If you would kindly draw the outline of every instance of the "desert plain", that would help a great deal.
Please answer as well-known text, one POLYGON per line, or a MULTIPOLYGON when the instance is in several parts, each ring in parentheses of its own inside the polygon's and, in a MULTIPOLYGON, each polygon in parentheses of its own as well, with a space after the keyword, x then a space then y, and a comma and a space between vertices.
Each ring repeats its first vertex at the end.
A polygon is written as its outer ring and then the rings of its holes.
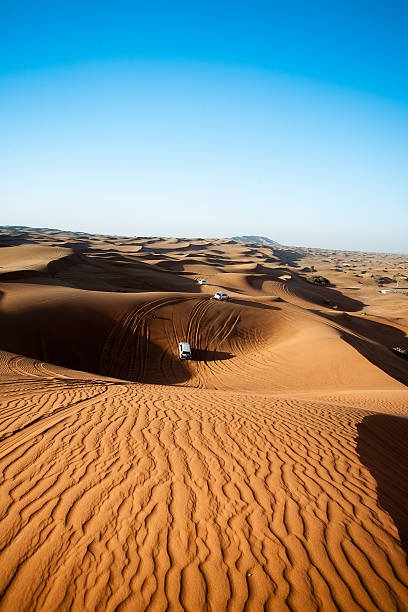
POLYGON ((226 239, 141 238, 97 235, 18 227, 0 230, 0 610, 276 610, 408 610, 408 360, 396 349, 408 350, 408 256, 287 247, 226 239), (178 342, 190 342, 192 360, 179 360, 178 342), (228 292, 230 299, 222 303, 212 297, 217 290, 228 292))

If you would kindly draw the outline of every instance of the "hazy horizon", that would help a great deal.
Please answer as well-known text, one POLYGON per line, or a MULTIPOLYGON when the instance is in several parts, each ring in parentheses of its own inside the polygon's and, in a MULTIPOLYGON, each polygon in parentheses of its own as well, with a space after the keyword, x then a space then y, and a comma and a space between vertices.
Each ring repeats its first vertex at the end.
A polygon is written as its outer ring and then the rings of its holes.
POLYGON ((408 221, 408 43, 405 35, 408 11, 403 2, 376 3, 374 11, 365 1, 330 7, 322 2, 293 2, 283 7, 275 2, 236 3, 176 4, 161 3, 87 3, 80 6, 26 3, 0 9, 0 121, 1 139, 0 200, 3 211, 1 224, 64 228, 70 231, 125 235, 210 236, 265 235, 285 245, 378 252, 406 253, 408 221))
POLYGON ((223 235, 200 235, 192 234, 180 235, 160 234, 149 233, 145 234, 129 233, 117 233, 113 234, 84 231, 85 230, 51 227, 40 227, 21 225, 10 225, 0 226, 0 229, 21 229, 66 233, 77 235, 81 235, 132 238, 139 239, 148 238, 169 239, 173 238, 191 240, 201 240, 205 241, 212 240, 228 240, 247 237, 264 238, 268 238, 276 243, 270 247, 300 248, 305 249, 328 251, 344 251, 349 252, 391 255, 408 255, 408 251, 367 251, 360 249, 350 249, 334 248, 330 246, 321 246, 302 244, 293 244, 283 243, 275 240, 273 236, 262 234, 244 234, 231 236, 223 235))

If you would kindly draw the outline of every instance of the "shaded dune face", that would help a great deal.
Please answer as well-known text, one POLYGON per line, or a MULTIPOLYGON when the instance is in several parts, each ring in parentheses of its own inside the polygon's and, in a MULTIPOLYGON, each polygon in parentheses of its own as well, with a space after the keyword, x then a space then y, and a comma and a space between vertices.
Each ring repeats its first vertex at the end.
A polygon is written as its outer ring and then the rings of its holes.
POLYGON ((380 505, 392 518, 398 530, 398 534, 404 551, 408 556, 408 418, 387 414, 373 414, 364 417, 358 428, 357 451, 362 462, 370 471, 377 484, 378 500, 380 505))
POLYGON ((22 229, 0 235, 0 315, 0 610, 342 610, 403 610, 408 608, 407 540, 408 536, 408 398, 406 361, 391 350, 407 344, 408 315, 406 295, 381 296, 370 275, 386 269, 389 277, 408 266, 401 257, 240 244, 227 240, 136 238, 81 235, 22 229), (192 345, 192 361, 178 359, 178 341, 192 345), (310 269, 331 281, 327 288, 311 284, 310 269), (221 303, 211 298, 217 290, 227 291, 231 300, 221 303))

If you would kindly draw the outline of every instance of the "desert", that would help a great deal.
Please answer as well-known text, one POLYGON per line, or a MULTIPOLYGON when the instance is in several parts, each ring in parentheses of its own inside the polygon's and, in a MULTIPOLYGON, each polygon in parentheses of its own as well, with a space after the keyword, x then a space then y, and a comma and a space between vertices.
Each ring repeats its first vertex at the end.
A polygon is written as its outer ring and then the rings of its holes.
POLYGON ((402 610, 408 607, 408 255, 287 247, 253 236, 226 238, 170 238, 97 235, 18 226, 0 228, 0 610, 402 610), (178 342, 190 343, 191 359, 179 359, 178 342), (228 301, 213 299, 216 291, 227 292, 228 301))

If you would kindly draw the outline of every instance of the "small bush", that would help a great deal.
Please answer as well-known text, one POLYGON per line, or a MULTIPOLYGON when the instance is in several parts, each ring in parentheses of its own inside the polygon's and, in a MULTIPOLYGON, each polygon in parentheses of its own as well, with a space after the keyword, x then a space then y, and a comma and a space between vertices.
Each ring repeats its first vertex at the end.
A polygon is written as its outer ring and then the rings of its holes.
POLYGON ((405 359, 408 359, 408 348, 404 348, 399 346, 392 348, 393 352, 399 356, 405 359))
POLYGON ((326 278, 322 276, 318 276, 314 275, 316 276, 311 276, 307 277, 307 281, 310 283, 320 286, 328 286, 330 285, 330 281, 326 278))
POLYGON ((372 275, 373 280, 377 285, 382 286, 385 284, 389 284, 393 282, 393 281, 391 278, 378 275, 372 275))

